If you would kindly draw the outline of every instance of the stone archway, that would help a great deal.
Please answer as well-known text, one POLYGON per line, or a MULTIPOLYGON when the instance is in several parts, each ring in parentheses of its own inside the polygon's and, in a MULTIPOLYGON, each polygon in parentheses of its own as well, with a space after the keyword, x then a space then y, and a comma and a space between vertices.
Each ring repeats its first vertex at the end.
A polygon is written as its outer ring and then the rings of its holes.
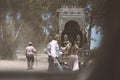
POLYGON ((62 6, 59 10, 58 8, 57 11, 59 14, 59 26, 58 24, 59 28, 59 33, 61 36, 61 44, 63 42, 63 38, 65 34, 67 34, 69 38, 70 41, 72 42, 76 40, 76 35, 79 34, 80 34, 80 35, 82 39, 81 38, 82 46, 83 48, 85 44, 86 45, 87 45, 87 41, 85 28, 86 28, 85 24, 86 18, 86 13, 85 9, 80 7, 74 6, 75 7, 71 6, 64 6, 66 7, 62 6))
POLYGON ((81 40, 82 42, 83 35, 81 29, 80 31, 80 26, 79 25, 76 21, 72 20, 71 20, 67 22, 66 23, 64 27, 64 30, 63 30, 61 38, 63 42, 63 38, 66 33, 68 36, 69 41, 72 42, 76 41, 76 36, 79 34, 81 36, 81 40))

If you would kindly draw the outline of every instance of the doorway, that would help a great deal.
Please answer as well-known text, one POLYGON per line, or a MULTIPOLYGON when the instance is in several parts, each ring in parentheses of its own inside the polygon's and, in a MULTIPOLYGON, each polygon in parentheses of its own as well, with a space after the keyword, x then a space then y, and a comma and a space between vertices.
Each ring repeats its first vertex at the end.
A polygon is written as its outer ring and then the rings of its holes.
POLYGON ((81 38, 81 42, 83 37, 81 30, 80 31, 80 26, 79 25, 76 21, 72 20, 70 21, 69 21, 65 24, 64 29, 64 31, 62 33, 61 39, 63 43, 64 35, 66 34, 67 35, 70 42, 73 43, 75 40, 76 42, 76 36, 79 34, 81 38))

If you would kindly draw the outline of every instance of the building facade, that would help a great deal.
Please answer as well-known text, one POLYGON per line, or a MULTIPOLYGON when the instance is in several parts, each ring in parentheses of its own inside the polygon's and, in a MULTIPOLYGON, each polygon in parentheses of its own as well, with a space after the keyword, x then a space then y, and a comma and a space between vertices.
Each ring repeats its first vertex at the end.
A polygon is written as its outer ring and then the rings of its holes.
POLYGON ((85 42, 87 38, 86 37, 86 33, 85 28, 86 28, 85 24, 86 20, 86 13, 85 9, 78 6, 63 6, 59 9, 57 9, 57 11, 59 14, 58 13, 59 17, 59 32, 61 35, 62 40, 63 42, 64 35, 68 35, 68 39, 72 42, 74 42, 75 41, 78 34, 80 35, 82 43, 83 42, 84 43, 85 42))

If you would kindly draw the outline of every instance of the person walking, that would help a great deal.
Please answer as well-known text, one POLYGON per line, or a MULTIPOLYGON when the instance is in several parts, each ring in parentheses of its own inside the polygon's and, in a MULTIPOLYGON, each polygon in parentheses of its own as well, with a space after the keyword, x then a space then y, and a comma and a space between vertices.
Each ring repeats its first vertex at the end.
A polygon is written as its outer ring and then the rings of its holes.
POLYGON ((60 38, 60 36, 58 35, 54 35, 52 40, 48 43, 47 47, 48 59, 49 64, 48 69, 49 73, 50 72, 62 71, 62 68, 59 62, 59 56, 61 55, 58 42, 59 42, 60 38))
POLYGON ((26 48, 26 52, 27 64, 28 70, 31 69, 33 69, 34 59, 34 53, 38 51, 32 46, 32 42, 29 42, 27 47, 26 48))

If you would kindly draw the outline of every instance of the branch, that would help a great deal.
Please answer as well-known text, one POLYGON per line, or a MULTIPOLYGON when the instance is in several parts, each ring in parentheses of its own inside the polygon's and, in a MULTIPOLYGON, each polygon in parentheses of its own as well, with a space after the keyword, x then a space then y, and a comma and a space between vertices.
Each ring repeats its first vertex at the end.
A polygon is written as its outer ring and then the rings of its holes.
POLYGON ((3 32, 2 21, 1 23, 1 31, 0 29, 1 37, 2 41, 4 41, 3 32))
POLYGON ((23 21, 19 27, 18 31, 16 33, 15 37, 13 41, 13 43, 16 41, 22 28, 24 21, 23 21))

